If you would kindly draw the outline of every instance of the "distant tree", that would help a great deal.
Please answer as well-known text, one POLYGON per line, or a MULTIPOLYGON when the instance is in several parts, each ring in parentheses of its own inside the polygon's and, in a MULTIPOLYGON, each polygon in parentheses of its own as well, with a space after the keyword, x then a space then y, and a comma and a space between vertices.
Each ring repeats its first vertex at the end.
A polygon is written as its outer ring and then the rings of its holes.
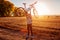
POLYGON ((10 14, 13 10, 14 12, 14 6, 11 2, 3 0, 2 1, 0 0, 0 16, 10 16, 10 14))
POLYGON ((27 11, 23 8, 21 7, 17 8, 17 6, 14 11, 14 16, 25 16, 26 12, 27 11))

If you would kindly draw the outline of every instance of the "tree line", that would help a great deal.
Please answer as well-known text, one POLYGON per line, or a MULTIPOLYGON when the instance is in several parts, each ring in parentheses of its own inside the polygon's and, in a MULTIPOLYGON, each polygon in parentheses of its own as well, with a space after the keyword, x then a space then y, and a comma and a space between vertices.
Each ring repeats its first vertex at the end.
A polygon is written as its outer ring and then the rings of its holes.
POLYGON ((18 17, 23 16, 25 16, 26 12, 27 11, 23 9, 25 8, 19 7, 15 7, 14 4, 8 1, 2 0, 0 0, 0 17, 9 17, 14 16, 15 17, 20 16, 18 17))

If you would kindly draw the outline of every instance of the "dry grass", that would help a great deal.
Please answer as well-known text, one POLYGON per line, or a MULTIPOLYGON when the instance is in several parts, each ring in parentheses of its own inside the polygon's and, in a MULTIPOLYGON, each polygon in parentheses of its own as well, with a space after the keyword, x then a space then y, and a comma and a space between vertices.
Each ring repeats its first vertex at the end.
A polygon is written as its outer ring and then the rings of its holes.
MULTIPOLYGON (((57 17, 59 18, 52 16, 54 17, 50 16, 52 17, 48 17, 44 16, 45 17, 42 16, 38 18, 34 18, 33 16, 32 21, 33 25, 32 23, 33 27, 32 25, 33 29, 34 37, 34 40, 60 40, 60 18, 59 20, 60 17, 57 17)), ((25 40, 25 37, 27 32, 23 32, 22 30, 26 30, 27 26, 26 19, 25 17, 0 17, 0 40, 25 40)))

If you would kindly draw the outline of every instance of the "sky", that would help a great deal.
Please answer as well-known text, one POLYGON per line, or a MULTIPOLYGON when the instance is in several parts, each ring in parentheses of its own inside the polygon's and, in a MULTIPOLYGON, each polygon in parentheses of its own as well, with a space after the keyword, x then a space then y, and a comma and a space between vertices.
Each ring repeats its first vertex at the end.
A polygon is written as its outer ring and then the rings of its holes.
POLYGON ((11 2, 16 6, 19 7, 23 7, 23 3, 26 3, 28 8, 28 4, 29 5, 35 2, 35 1, 39 1, 41 4, 41 5, 45 4, 46 8, 43 9, 48 9, 49 10, 49 14, 47 12, 46 16, 47 15, 49 15, 50 14, 51 15, 60 15, 60 0, 8 0, 11 2))

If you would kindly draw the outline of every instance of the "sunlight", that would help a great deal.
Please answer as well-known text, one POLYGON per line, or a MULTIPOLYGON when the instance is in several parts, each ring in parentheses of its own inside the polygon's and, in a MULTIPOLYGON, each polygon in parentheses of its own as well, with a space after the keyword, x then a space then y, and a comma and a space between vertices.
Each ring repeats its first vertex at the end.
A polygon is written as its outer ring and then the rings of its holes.
POLYGON ((38 13, 38 15, 49 15, 49 11, 50 12, 47 7, 45 3, 39 2, 36 4, 35 3, 35 7, 38 13))

